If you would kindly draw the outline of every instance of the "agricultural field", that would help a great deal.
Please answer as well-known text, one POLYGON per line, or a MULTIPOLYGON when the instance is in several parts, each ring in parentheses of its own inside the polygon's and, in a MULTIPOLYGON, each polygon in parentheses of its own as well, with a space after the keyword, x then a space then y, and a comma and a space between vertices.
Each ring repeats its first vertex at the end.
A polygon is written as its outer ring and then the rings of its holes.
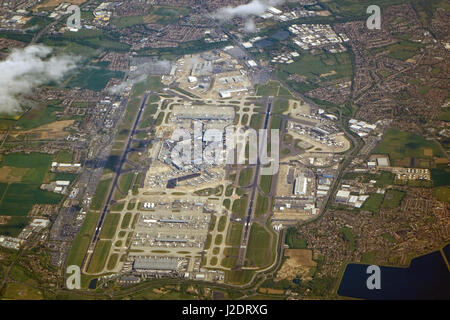
POLYGON ((307 92, 318 87, 320 83, 341 79, 350 79, 352 75, 352 63, 349 54, 346 52, 335 54, 324 53, 315 55, 304 52, 294 63, 287 65, 279 65, 277 68, 277 74, 279 78, 285 80, 296 90, 303 93, 307 92), (307 82, 299 83, 292 81, 286 79, 292 74, 304 76, 307 82))
POLYGON ((440 158, 445 156, 444 154, 436 142, 424 139, 426 138, 417 134, 401 131, 394 129, 389 129, 385 134, 384 138, 375 149, 373 153, 380 154, 388 154, 391 161, 391 165, 395 166, 412 167, 417 167, 426 162, 420 160, 431 160, 436 157, 440 158))
POLYGON ((51 165, 53 157, 50 155, 39 153, 26 154, 20 153, 15 153, 2 156, 0 164, 0 215, 11 216, 7 224, 0 225, 0 234, 17 235, 28 222, 27 215, 34 204, 58 204, 63 197, 58 194, 46 191, 40 189, 40 185, 46 177, 51 165))
POLYGON ((189 8, 180 7, 158 6, 154 6, 147 12, 143 15, 139 16, 131 16, 115 18, 112 21, 112 25, 113 24, 119 29, 130 27, 136 25, 152 23, 165 24, 169 24, 173 23, 190 12, 189 8))
MULTIPOLYGON (((346 18, 361 17, 366 18, 367 16, 366 11, 368 6, 374 4, 373 1, 367 0, 341 0, 327 1, 321 0, 320 3, 333 13, 346 18)), ((375 3, 383 9, 387 6, 404 3, 404 0, 380 0, 375 3)))

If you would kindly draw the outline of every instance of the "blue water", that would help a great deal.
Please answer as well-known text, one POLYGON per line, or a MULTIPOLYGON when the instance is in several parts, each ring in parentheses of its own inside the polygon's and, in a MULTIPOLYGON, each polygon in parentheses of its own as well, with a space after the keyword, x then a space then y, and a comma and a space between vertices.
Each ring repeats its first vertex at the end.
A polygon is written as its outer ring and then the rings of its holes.
MULTIPOLYGON (((370 275, 366 273, 368 265, 362 264, 349 264, 346 269, 338 290, 338 294, 342 296, 365 299, 450 299, 450 274, 446 264, 439 250, 429 254, 413 259, 410 266, 406 268, 386 267, 380 266, 381 272, 381 289, 368 290, 366 282, 370 275)), ((448 244, 444 250, 448 256, 450 249, 448 244)))

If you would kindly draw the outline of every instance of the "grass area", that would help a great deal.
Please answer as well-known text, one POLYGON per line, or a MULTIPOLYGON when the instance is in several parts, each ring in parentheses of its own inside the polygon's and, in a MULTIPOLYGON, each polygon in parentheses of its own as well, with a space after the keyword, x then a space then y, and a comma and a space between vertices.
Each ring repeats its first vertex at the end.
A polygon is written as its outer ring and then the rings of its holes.
POLYGON ((247 195, 243 197, 234 201, 232 207, 232 212, 241 218, 245 216, 245 212, 247 205, 248 199, 248 195, 247 195))
POLYGON ((247 168, 240 171, 239 180, 239 185, 242 186, 246 186, 250 183, 253 176, 253 169, 251 168, 247 168))
POLYGON ((219 218, 218 227, 218 232, 223 232, 225 229, 226 224, 227 220, 227 216, 222 216, 219 218))
MULTIPOLYGON (((366 13, 367 7, 373 4, 373 1, 367 0, 335 0, 333 1, 321 1, 322 4, 334 14, 344 18, 351 18, 360 17, 363 19, 367 19, 368 15, 366 13)), ((380 0, 375 3, 383 9, 389 6, 406 2, 403 0, 380 0)))
POLYGON ((366 252, 362 254, 360 263, 369 264, 371 265, 375 263, 376 255, 376 251, 369 251, 371 252, 366 252))
POLYGON ((277 81, 270 81, 263 85, 257 85, 256 88, 256 95, 261 96, 271 96, 280 97, 291 98, 293 97, 289 91, 285 88, 277 81))
POLYGON ((100 235, 100 239, 111 239, 114 237, 120 218, 120 214, 118 213, 108 213, 103 223, 102 229, 100 235))
POLYGON ((41 300, 44 298, 41 290, 37 288, 25 284, 14 282, 16 283, 8 283, 2 295, 2 299, 25 300, 41 300))
POLYGON ((127 194, 131 186, 131 184, 135 175, 133 172, 129 172, 131 173, 122 174, 119 179, 118 185, 121 191, 125 194, 127 194))
POLYGON ((306 239, 299 238, 297 233, 297 229, 294 227, 292 227, 287 229, 286 235, 285 242, 289 247, 291 249, 307 249, 308 244, 306 239))
POLYGON ((109 188, 112 181, 112 178, 104 180, 101 180, 98 185, 94 195, 92 199, 91 205, 91 209, 94 210, 100 210, 104 202, 109 188))
POLYGON ((231 222, 229 228, 229 233, 227 238, 226 245, 228 245, 235 246, 240 245, 243 227, 243 225, 239 223, 235 222, 231 222))
POLYGON ((249 126, 254 129, 256 130, 260 128, 263 117, 261 114, 253 114, 251 117, 250 123, 249 126))
POLYGON ((298 91, 304 93, 317 87, 319 83, 331 81, 339 79, 348 78, 352 77, 352 65, 349 53, 345 52, 336 54, 324 53, 315 55, 305 52, 294 63, 287 65, 279 64, 276 71, 279 78, 285 80, 291 86, 298 91), (302 83, 295 82, 287 79, 292 75, 300 75, 306 77, 306 82, 302 83))
POLYGON ((369 211, 373 213, 377 213, 379 210, 383 202, 384 196, 383 194, 373 193, 375 194, 371 194, 369 198, 365 201, 361 208, 361 210, 364 210, 369 211))
POLYGON ((84 256, 86 252, 100 216, 100 213, 88 212, 79 233, 78 234, 72 243, 72 246, 69 253, 67 261, 67 265, 74 265, 81 266, 84 256))
POLYGON ((53 158, 51 155, 40 153, 32 153, 30 154, 18 153, 9 154, 3 155, 0 167, 10 167, 11 170, 9 174, 20 178, 20 182, 30 184, 41 184, 45 176, 51 167, 51 163, 53 158))
POLYGON ((14 183, 9 185, 8 189, 6 191, 0 204, 0 215, 22 216, 26 216, 34 204, 58 204, 63 197, 61 195, 46 191, 41 190, 39 184, 30 184, 14 183))
POLYGON ((370 173, 365 173, 349 172, 345 173, 343 179, 346 180, 357 180, 363 183, 368 183, 372 180, 375 180, 376 182, 374 185, 377 187, 385 187, 393 184, 394 182, 395 176, 393 173, 386 171, 381 171, 379 172, 374 174, 370 173))
POLYGON ((71 163, 73 160, 73 151, 71 150, 60 150, 56 155, 54 161, 61 163, 71 163))
POLYGON ((224 207, 229 210, 231 205, 231 200, 229 199, 224 199, 223 204, 224 207))
POLYGON ((352 231, 352 229, 348 227, 344 227, 340 229, 340 232, 343 238, 349 245, 350 250, 352 250, 352 251, 356 249, 356 238, 352 231))
MULTIPOLYGON (((271 112, 274 114, 281 114, 289 109, 289 101, 285 99, 276 99, 274 103, 273 102, 273 107, 271 112)), ((271 123, 271 128, 273 129, 279 129, 279 127, 277 128, 276 127, 272 128, 272 124, 271 123)), ((276 117, 278 118, 281 123, 281 118, 276 117)), ((274 122, 274 119, 272 119, 272 122, 274 122)))
POLYGON ((264 196, 259 193, 258 194, 255 210, 255 215, 258 216, 262 215, 266 213, 269 206, 269 201, 268 197, 264 196))
POLYGON ((125 229, 128 228, 129 224, 131 220, 131 214, 132 216, 131 212, 127 212, 124 216, 122 221, 121 224, 121 229, 125 229))
POLYGON ((438 115, 439 120, 449 122, 450 120, 450 107, 444 107, 446 108, 441 108, 439 112, 439 117, 438 115))
POLYGON ((216 244, 217 246, 222 244, 223 240, 223 235, 221 234, 217 234, 219 235, 216 235, 214 242, 215 246, 216 244))
POLYGON ((246 258, 249 263, 249 265, 257 267, 262 267, 266 266, 269 261, 270 257, 270 249, 271 245, 270 240, 270 235, 265 229, 265 228, 257 223, 253 223, 251 227, 250 232, 249 239, 247 247, 246 258))
POLYGON ((20 216, 13 216, 8 220, 7 224, 0 225, 0 234, 13 237, 17 237, 23 229, 28 223, 29 220, 28 217, 20 216))
POLYGON ((248 283, 251 279, 253 275, 253 271, 251 270, 235 270, 231 271, 225 271, 225 283, 234 284, 243 284, 248 283))
POLYGON ((433 187, 434 185, 436 187, 449 185, 450 177, 450 168, 446 167, 448 168, 433 168, 430 170, 433 183, 433 187))
POLYGON ((172 23, 176 21, 190 12, 190 9, 185 7, 154 6, 148 12, 144 12, 143 15, 137 16, 126 16, 112 19, 112 23, 119 29, 121 29, 137 25, 145 24, 149 23, 168 24, 172 23))
POLYGON ((117 253, 112 253, 114 254, 111 254, 107 264, 107 269, 109 270, 113 270, 115 267, 117 263, 119 256, 117 253))
POLYGON ((97 273, 102 271, 105 266, 108 255, 112 244, 111 241, 107 240, 99 240, 95 248, 89 265, 88 272, 91 273, 97 273))
POLYGON ((79 73, 72 78, 70 80, 65 87, 72 88, 78 87, 82 88, 97 91, 103 90, 110 79, 115 78, 121 79, 124 77, 124 73, 120 71, 114 71, 106 69, 109 63, 99 62, 94 64, 88 65, 80 69, 79 73))
POLYGON ((442 186, 444 187, 440 187, 434 188, 433 194, 434 192, 434 194, 440 202, 441 201, 450 202, 450 187, 446 186, 442 186))
POLYGON ((407 132, 394 129, 389 129, 386 133, 383 139, 375 149, 373 153, 388 154, 393 165, 398 166, 414 166, 418 163, 417 159, 432 159, 433 157, 443 157, 445 156, 436 142, 427 140, 424 137, 417 134, 407 132), (425 152, 425 149, 431 149, 432 154, 425 152))
POLYGON ((47 124, 51 123, 57 120, 56 112, 62 112, 64 108, 50 104, 48 105, 35 107, 30 109, 16 122, 15 126, 22 128, 24 130, 29 130, 47 124))
POLYGON ((381 48, 375 51, 379 51, 381 50, 387 52, 387 56, 396 59, 400 60, 405 61, 411 58, 417 54, 420 48, 424 48, 424 45, 420 43, 417 43, 405 40, 401 40, 397 43, 386 47, 381 48))
POLYGON ((272 182, 272 177, 274 176, 268 175, 262 175, 260 181, 260 187, 262 191, 266 194, 269 194, 271 188, 272 182))
POLYGON ((386 192, 386 194, 382 203, 382 208, 396 208, 400 207, 402 200, 405 195, 405 192, 391 189, 386 192))

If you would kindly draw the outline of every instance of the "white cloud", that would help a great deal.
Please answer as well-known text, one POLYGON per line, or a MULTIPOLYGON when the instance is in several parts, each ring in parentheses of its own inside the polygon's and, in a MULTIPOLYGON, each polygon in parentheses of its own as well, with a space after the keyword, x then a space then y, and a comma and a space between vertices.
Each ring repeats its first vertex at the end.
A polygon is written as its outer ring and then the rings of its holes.
POLYGON ((274 6, 282 4, 286 0, 252 0, 251 2, 235 7, 230 6, 221 8, 216 11, 213 15, 214 18, 223 21, 229 20, 235 17, 241 17, 247 19, 246 24, 246 30, 252 32, 256 29, 254 25, 254 21, 250 17, 258 16, 264 14, 268 8, 274 6))
POLYGON ((34 88, 49 82, 62 80, 67 73, 76 67, 77 58, 69 56, 59 56, 51 55, 52 49, 42 45, 34 45, 19 49, 13 49, 11 53, 5 60, 0 62, 0 113, 12 114, 21 111, 21 102, 24 95, 31 93, 34 88))

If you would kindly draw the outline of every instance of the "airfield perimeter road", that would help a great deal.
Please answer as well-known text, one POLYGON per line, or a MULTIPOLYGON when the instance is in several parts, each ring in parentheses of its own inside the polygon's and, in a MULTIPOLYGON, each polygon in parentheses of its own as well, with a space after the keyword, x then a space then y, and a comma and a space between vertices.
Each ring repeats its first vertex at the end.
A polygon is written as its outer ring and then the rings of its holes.
POLYGON ((104 219, 107 213, 109 208, 109 204, 112 197, 116 188, 117 183, 122 170, 123 164, 125 163, 136 129, 141 117, 143 111, 148 99, 151 94, 146 92, 143 97, 137 114, 134 120, 133 126, 128 137, 127 143, 121 158, 116 172, 114 178, 113 182, 110 186, 107 198, 102 210, 99 220, 90 244, 85 256, 83 263, 83 271, 87 273, 90 261, 100 234, 104 219))

